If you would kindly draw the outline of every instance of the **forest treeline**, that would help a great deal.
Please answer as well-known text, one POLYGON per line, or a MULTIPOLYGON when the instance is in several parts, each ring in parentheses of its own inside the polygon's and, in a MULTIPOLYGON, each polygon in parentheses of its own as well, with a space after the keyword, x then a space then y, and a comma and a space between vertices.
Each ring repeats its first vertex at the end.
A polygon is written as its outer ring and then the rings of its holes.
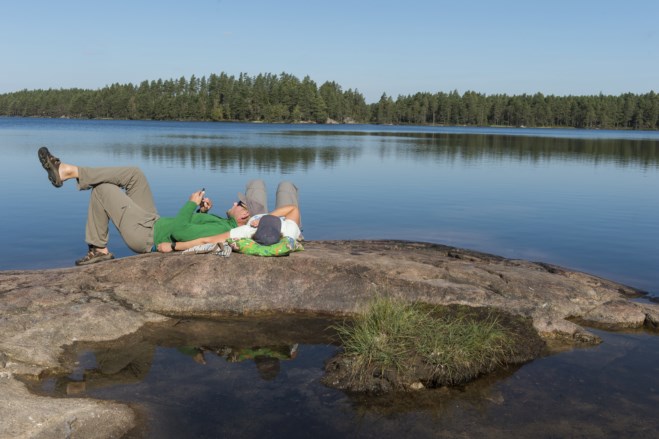
POLYGON ((337 82, 329 81, 319 86, 308 76, 301 80, 287 73, 232 76, 222 73, 199 78, 193 75, 189 78, 145 81, 139 84, 113 84, 97 90, 73 89, 24 90, 0 95, 0 115, 30 117, 60 117, 102 119, 233 121, 344 123, 493 126, 560 127, 659 130, 659 96, 654 91, 644 94, 573 96, 546 96, 541 93, 510 96, 504 94, 488 95, 472 91, 460 94, 456 91, 432 93, 424 92, 393 98, 383 93, 378 102, 367 104, 359 90, 343 90, 337 82))

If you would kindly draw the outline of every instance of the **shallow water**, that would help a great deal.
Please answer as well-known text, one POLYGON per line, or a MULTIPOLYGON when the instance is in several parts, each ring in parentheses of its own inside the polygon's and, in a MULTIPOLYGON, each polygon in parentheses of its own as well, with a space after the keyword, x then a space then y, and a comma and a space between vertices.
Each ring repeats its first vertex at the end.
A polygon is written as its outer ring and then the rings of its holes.
POLYGON ((155 325, 111 343, 78 346, 68 351, 67 358, 72 364, 73 372, 66 376, 48 377, 30 384, 35 392, 62 397, 90 397, 130 402, 140 415, 141 425, 129 436, 154 438, 195 437, 414 437, 462 437, 652 437, 659 427, 655 408, 659 398, 659 337, 642 333, 597 333, 605 339, 601 346, 559 353, 482 378, 463 387, 451 389, 446 388, 378 397, 351 395, 323 386, 320 382, 324 362, 337 351, 330 326, 337 322, 315 317, 272 316, 268 318, 229 318, 212 321, 185 320, 173 325, 155 325))

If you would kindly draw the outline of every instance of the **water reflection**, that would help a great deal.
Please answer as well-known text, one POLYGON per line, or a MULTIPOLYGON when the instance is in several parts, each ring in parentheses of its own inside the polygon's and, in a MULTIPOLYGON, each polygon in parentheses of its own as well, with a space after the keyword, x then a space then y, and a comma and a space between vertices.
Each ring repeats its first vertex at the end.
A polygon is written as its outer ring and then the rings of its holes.
POLYGON ((326 330, 333 320, 284 316, 273 316, 267 319, 255 318, 225 319, 221 321, 182 321, 175 324, 151 326, 114 342, 80 345, 68 352, 64 362, 79 363, 73 372, 65 377, 47 377, 31 386, 41 393, 60 396, 85 396, 129 402, 145 423, 128 437, 355 437, 437 437, 438 432, 447 437, 582 437, 651 437, 659 426, 655 413, 659 389, 656 384, 659 337, 642 333, 611 333, 596 331, 605 342, 598 346, 561 352, 518 367, 506 368, 461 387, 373 396, 348 394, 320 385, 323 362, 336 352, 332 332, 326 330))
MULTIPOLYGON (((95 390, 139 383, 145 380, 151 369, 157 346, 149 341, 144 340, 133 343, 128 342, 117 346, 106 348, 97 348, 79 353, 79 366, 71 375, 54 377, 53 389, 52 393, 58 396, 70 396, 81 395, 89 392, 93 394, 95 390)), ((177 352, 201 365, 207 365, 209 361, 208 356, 213 355, 223 359, 229 363, 252 362, 262 380, 270 381, 276 378, 280 370, 280 361, 293 360, 297 355, 298 343, 290 345, 254 346, 181 346, 176 348, 177 352)))
POLYGON ((439 139, 432 139, 414 144, 412 155, 417 159, 425 158, 452 157, 458 156, 465 161, 480 161, 484 159, 503 161, 535 162, 542 161, 582 161, 595 164, 602 163, 614 163, 620 165, 639 165, 643 167, 656 166, 659 162, 659 142, 652 142, 628 139, 622 140, 602 139, 534 138, 515 136, 493 136, 447 135, 439 139))
POLYGON ((145 379, 151 368, 156 347, 152 343, 142 340, 138 340, 133 343, 130 342, 107 348, 99 348, 93 351, 80 353, 81 367, 77 368, 73 374, 55 378, 54 387, 54 393, 59 396, 70 395, 78 395, 98 389, 121 385, 140 383, 145 379))
POLYGON ((650 140, 531 137, 511 135, 391 132, 345 132, 294 131, 276 134, 259 144, 255 138, 248 142, 227 136, 181 134, 168 136, 161 141, 142 144, 137 148, 133 145, 116 145, 113 152, 130 156, 135 155, 137 150, 142 160, 160 163, 165 162, 177 166, 200 166, 223 171, 237 167, 241 171, 255 170, 263 172, 280 172, 284 174, 309 170, 316 166, 331 168, 344 162, 357 160, 363 155, 376 154, 380 159, 401 158, 419 161, 452 161, 459 159, 466 162, 477 161, 509 161, 526 162, 553 161, 570 162, 579 161, 595 164, 613 163, 619 166, 638 166, 646 168, 659 166, 659 142, 650 140), (280 141, 273 142, 278 136, 280 141))
POLYGON ((401 132, 357 131, 304 131, 294 133, 295 135, 318 136, 341 136, 366 137, 380 139, 382 151, 386 151, 385 145, 395 146, 388 153, 403 154, 407 157, 423 160, 430 158, 439 159, 459 157, 465 160, 475 160, 490 159, 527 161, 550 160, 581 160, 594 163, 609 162, 620 164, 634 164, 644 166, 656 166, 659 162, 659 142, 650 140, 638 139, 535 137, 512 135, 499 135, 464 133, 401 132))
POLYGON ((206 356, 210 354, 223 358, 230 363, 237 363, 247 361, 252 361, 255 365, 261 379, 268 381, 272 380, 277 377, 280 370, 280 361, 291 360, 297 356, 298 344, 289 345, 261 346, 240 347, 242 346, 217 346, 213 347, 205 346, 186 346, 178 348, 178 351, 191 357, 196 363, 206 365, 207 361, 206 356))
POLYGON ((213 369, 219 360, 227 364, 241 363, 253 366, 262 380, 270 381, 276 378, 281 369, 280 362, 295 360, 298 354, 299 343, 332 345, 335 341, 334 331, 328 329, 337 322, 330 318, 280 316, 276 318, 227 318, 219 320, 181 320, 172 324, 148 325, 137 333, 126 336, 114 341, 94 344, 81 343, 69 348, 64 360, 74 372, 67 375, 49 377, 39 383, 34 390, 62 396, 73 396, 83 394, 95 395, 97 390, 142 383, 155 373, 152 369, 157 352, 164 348, 167 352, 165 357, 176 357, 176 362, 182 359, 213 369))
MULTIPOLYGON (((208 168, 215 170, 226 171, 236 169, 240 171, 279 172, 283 174, 288 174, 298 171, 307 171, 316 166, 327 168, 332 168, 343 162, 357 159, 361 154, 361 149, 357 147, 280 147, 260 146, 198 145, 188 143, 173 145, 143 145, 138 148, 141 160, 149 162, 166 163, 179 167, 208 168)), ((135 155, 135 149, 131 147, 120 146, 112 150, 116 153, 130 157, 135 155)))

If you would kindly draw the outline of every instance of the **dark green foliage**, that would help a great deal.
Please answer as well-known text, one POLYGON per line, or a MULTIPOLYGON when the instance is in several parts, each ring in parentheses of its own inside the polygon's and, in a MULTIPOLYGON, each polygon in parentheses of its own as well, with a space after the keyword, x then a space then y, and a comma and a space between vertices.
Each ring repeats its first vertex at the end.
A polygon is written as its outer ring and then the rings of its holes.
POLYGON ((448 94, 440 92, 435 94, 423 93, 407 96, 400 96, 394 101, 384 95, 377 104, 371 104, 372 122, 379 123, 409 124, 422 125, 426 124, 484 126, 566 127, 596 129, 637 129, 654 130, 659 129, 659 95, 652 91, 642 95, 636 95, 629 93, 618 96, 599 95, 595 96, 545 96, 541 93, 530 95, 511 96, 503 95, 486 95, 469 91, 460 96, 456 90, 448 94))
POLYGON ((561 127, 600 129, 659 129, 659 95, 652 91, 641 96, 629 93, 618 96, 603 95, 591 96, 546 96, 541 93, 515 96, 491 95, 468 91, 461 95, 457 92, 419 93, 393 98, 385 93, 377 103, 367 104, 359 91, 350 89, 345 92, 336 82, 326 82, 319 87, 308 75, 302 81, 290 74, 260 74, 254 78, 242 72, 238 78, 222 73, 200 78, 195 77, 141 82, 138 87, 132 84, 113 84, 98 90, 69 89, 27 90, 0 95, 0 115, 6 116, 178 120, 291 122, 311 122, 324 123, 328 121, 359 123, 434 125, 561 127))
POLYGON ((301 81, 294 76, 284 73, 280 75, 262 74, 252 78, 242 72, 238 78, 223 73, 200 78, 193 76, 188 80, 184 77, 174 80, 142 81, 139 86, 114 84, 98 90, 67 89, 27 90, 0 95, 0 116, 95 118, 158 120, 247 121, 280 122, 310 122, 325 123, 329 117, 338 122, 370 122, 370 111, 362 95, 358 91, 349 90, 344 93, 336 83, 327 83, 318 88, 317 84, 307 76, 301 81))

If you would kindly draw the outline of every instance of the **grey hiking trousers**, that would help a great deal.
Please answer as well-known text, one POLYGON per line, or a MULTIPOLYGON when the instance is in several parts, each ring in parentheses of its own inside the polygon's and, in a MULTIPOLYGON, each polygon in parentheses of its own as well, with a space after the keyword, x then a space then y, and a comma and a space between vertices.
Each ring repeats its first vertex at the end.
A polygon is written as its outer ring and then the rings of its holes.
POLYGON ((154 225, 159 216, 156 209, 150 187, 142 171, 136 167, 78 167, 79 172, 78 183, 78 190, 92 189, 90 197, 86 227, 85 240, 87 244, 97 247, 106 247, 108 242, 109 222, 111 220, 130 249, 138 253, 146 253, 151 252, 153 245, 153 231, 154 225))
MULTIPOLYGON (((250 211, 250 216, 271 212, 268 208, 266 187, 264 181, 259 179, 255 179, 248 182, 246 186, 246 190, 245 195, 248 200, 252 200, 259 205, 259 209, 251 209, 259 211, 250 211)), ((298 189, 292 182, 286 181, 281 181, 277 187, 275 208, 277 208, 288 205, 294 205, 299 207, 299 200, 298 189)))

